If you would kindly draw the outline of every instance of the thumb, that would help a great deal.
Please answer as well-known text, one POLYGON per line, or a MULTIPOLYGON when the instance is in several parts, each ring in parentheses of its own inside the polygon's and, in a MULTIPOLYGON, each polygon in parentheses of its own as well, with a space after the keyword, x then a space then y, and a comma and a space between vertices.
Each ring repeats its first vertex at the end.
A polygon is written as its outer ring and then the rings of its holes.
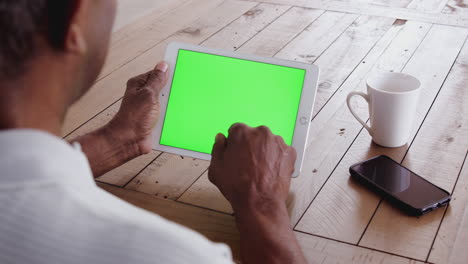
POLYGON ((166 84, 168 79, 168 70, 169 66, 165 61, 158 63, 155 68, 150 74, 148 78, 147 85, 153 89, 159 94, 159 93, 166 84))
POLYGON ((219 133, 220 134, 217 134, 215 139, 215 143, 212 150, 212 160, 216 160, 222 157, 223 154, 226 146, 226 138, 223 134, 219 133))

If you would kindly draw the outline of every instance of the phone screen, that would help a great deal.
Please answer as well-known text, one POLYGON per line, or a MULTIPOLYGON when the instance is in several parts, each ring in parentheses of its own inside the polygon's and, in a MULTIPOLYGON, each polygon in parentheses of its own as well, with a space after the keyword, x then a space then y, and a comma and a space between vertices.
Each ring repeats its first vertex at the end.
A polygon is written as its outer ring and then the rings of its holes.
POLYGON ((380 156, 378 157, 352 167, 359 174, 394 197, 414 208, 424 208, 442 201, 450 195, 445 191, 407 169, 391 159, 385 156, 380 156))

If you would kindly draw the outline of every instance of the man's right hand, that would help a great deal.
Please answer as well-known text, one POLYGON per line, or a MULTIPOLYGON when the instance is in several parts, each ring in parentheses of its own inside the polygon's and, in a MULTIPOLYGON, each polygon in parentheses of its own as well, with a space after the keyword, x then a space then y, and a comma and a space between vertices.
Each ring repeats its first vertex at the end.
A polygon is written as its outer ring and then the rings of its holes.
POLYGON ((294 171, 294 166, 296 158, 296 153, 294 148, 287 146, 282 137, 273 135, 269 128, 264 126, 253 128, 243 124, 237 123, 230 128, 228 138, 221 134, 217 135, 212 154, 212 161, 209 170, 209 178, 220 190, 223 194, 231 203, 235 211, 239 213, 247 208, 252 206, 256 208, 268 208, 272 205, 284 204, 288 196, 291 176, 294 171))
POLYGON ((296 158, 296 151, 291 147, 287 146, 281 137, 273 135, 267 127, 252 128, 242 124, 235 124, 229 130, 229 134, 227 138, 223 134, 218 134, 213 148, 211 164, 208 173, 210 181, 215 184, 230 202, 234 210, 237 225, 240 233, 241 245, 241 255, 243 263, 277 263, 304 264, 306 261, 293 232, 285 202, 289 193, 290 182, 296 158))

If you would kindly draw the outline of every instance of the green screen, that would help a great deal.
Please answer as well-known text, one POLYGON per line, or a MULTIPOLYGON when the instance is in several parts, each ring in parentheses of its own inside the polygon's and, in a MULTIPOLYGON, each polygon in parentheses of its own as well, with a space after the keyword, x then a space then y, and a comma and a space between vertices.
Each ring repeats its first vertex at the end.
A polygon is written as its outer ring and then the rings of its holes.
POLYGON ((305 70, 203 53, 186 50, 179 50, 171 89, 159 144, 210 154, 217 133, 222 133, 226 135, 229 128, 233 123, 241 122, 254 127, 264 125, 269 127, 273 133, 282 136, 287 144, 291 146, 305 77, 305 70))

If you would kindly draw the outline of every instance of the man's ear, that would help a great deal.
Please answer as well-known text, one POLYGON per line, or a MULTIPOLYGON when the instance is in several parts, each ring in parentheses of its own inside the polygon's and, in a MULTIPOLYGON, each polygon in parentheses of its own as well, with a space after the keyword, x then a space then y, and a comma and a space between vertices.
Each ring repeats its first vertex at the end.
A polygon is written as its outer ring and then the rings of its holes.
POLYGON ((74 0, 75 2, 71 11, 68 30, 65 36, 65 41, 64 45, 65 51, 69 53, 82 55, 87 52, 88 45, 85 32, 86 26, 86 22, 87 13, 89 2, 88 0, 74 0))

